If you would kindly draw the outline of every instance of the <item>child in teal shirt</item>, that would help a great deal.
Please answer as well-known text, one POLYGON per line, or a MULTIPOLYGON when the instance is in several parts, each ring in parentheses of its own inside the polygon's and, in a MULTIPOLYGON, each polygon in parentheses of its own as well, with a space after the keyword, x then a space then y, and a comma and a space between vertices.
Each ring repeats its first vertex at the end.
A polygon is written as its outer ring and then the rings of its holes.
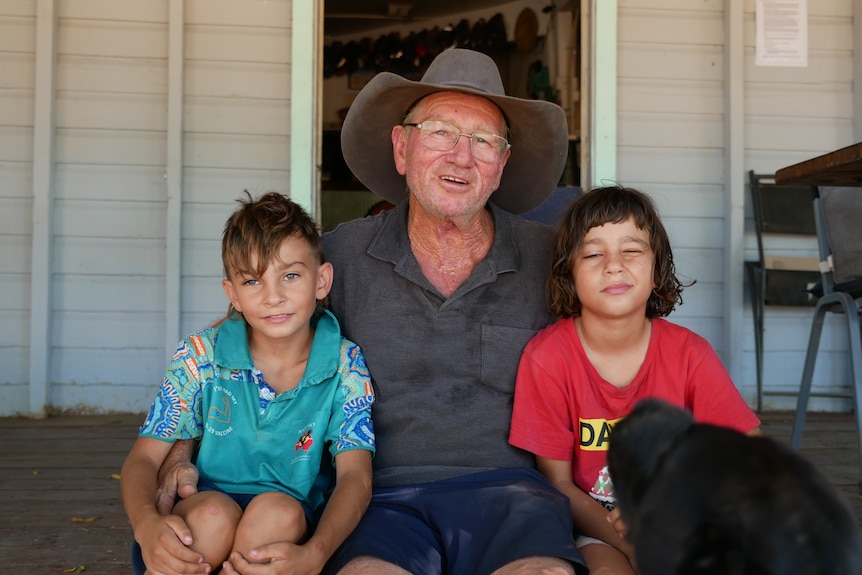
POLYGON ((374 397, 365 360, 359 347, 342 336, 336 318, 322 306, 332 284, 332 266, 325 262, 317 225, 300 206, 273 191, 254 201, 249 195, 226 223, 221 246, 225 275, 222 285, 231 305, 226 317, 215 326, 192 335, 180 343, 136 442, 123 467, 121 484, 125 508, 149 571, 180 571, 186 563, 198 564, 190 572, 216 571, 233 552, 236 560, 256 562, 287 560, 306 564, 308 572, 317 572, 358 522, 370 499, 371 458, 376 447, 370 413, 374 397), (201 440, 196 462, 200 473, 198 493, 177 503, 171 516, 159 516, 155 506, 158 471, 174 442, 185 439, 201 440), (327 505, 323 507, 333 473, 336 481, 327 505))

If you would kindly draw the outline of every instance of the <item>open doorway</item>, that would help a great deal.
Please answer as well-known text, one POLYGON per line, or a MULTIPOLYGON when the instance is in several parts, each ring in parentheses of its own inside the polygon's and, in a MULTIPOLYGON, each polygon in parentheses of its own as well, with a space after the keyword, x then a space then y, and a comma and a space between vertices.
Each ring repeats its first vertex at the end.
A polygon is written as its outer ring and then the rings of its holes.
POLYGON ((555 101, 566 111, 570 138, 569 160, 560 182, 560 186, 578 186, 581 181, 581 144, 583 99, 581 85, 581 0, 571 0, 560 6, 552 0, 444 0, 392 3, 357 0, 325 0, 324 10, 321 124, 322 128, 321 184, 320 197, 322 228, 327 231, 344 221, 365 216, 381 200, 353 177, 343 160, 340 147, 340 127, 353 99, 364 84, 379 71, 390 71, 418 80, 427 65, 440 50, 454 46, 471 48, 489 54, 499 65, 507 95, 555 101))

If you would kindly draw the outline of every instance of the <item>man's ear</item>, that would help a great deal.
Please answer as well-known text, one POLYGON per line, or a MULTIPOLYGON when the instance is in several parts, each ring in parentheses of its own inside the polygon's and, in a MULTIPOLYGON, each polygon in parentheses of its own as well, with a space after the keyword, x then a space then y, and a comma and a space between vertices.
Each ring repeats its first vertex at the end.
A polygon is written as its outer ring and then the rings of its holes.
POLYGON ((397 125, 393 127, 391 134, 391 139, 393 147, 394 162, 398 173, 401 175, 406 175, 406 157, 407 139, 408 135, 405 126, 397 125))
POLYGON ((325 262, 319 265, 318 271, 316 297, 317 300, 322 300, 326 298, 331 290, 333 279, 333 269, 332 264, 328 262, 325 262))

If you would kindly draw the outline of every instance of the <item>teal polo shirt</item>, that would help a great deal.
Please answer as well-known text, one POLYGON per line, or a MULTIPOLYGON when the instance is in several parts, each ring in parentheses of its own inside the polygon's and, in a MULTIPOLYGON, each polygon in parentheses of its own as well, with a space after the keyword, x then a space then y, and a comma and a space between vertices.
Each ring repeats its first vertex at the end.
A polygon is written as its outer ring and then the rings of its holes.
POLYGON ((179 346, 139 435, 171 442, 182 439, 200 439, 200 447, 196 462, 201 476, 228 493, 255 494, 272 491, 285 492, 314 508, 322 503, 336 454, 355 449, 375 450, 375 439, 370 415, 374 397, 369 374, 361 351, 357 345, 343 337, 336 319, 328 310, 320 310, 305 373, 296 388, 278 395, 264 382, 261 372, 255 367, 249 350, 245 320, 237 317, 186 338, 179 346))

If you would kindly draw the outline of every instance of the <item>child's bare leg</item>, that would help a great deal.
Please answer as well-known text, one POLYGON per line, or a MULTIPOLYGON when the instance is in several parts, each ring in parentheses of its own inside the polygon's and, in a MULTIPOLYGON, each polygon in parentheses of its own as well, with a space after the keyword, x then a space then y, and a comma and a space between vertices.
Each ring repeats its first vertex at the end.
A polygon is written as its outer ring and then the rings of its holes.
POLYGON ((251 562, 248 552, 263 545, 276 542, 300 542, 305 538, 308 526, 303 508, 297 500, 287 494, 275 492, 267 492, 256 496, 248 505, 237 528, 234 544, 234 550, 240 553, 251 562))
POLYGON ((242 510, 231 498, 220 492, 207 491, 197 493, 186 499, 179 501, 172 512, 183 517, 192 533, 193 541, 191 548, 202 555, 205 562, 216 568, 226 560, 233 546, 236 529, 242 517, 242 510))

